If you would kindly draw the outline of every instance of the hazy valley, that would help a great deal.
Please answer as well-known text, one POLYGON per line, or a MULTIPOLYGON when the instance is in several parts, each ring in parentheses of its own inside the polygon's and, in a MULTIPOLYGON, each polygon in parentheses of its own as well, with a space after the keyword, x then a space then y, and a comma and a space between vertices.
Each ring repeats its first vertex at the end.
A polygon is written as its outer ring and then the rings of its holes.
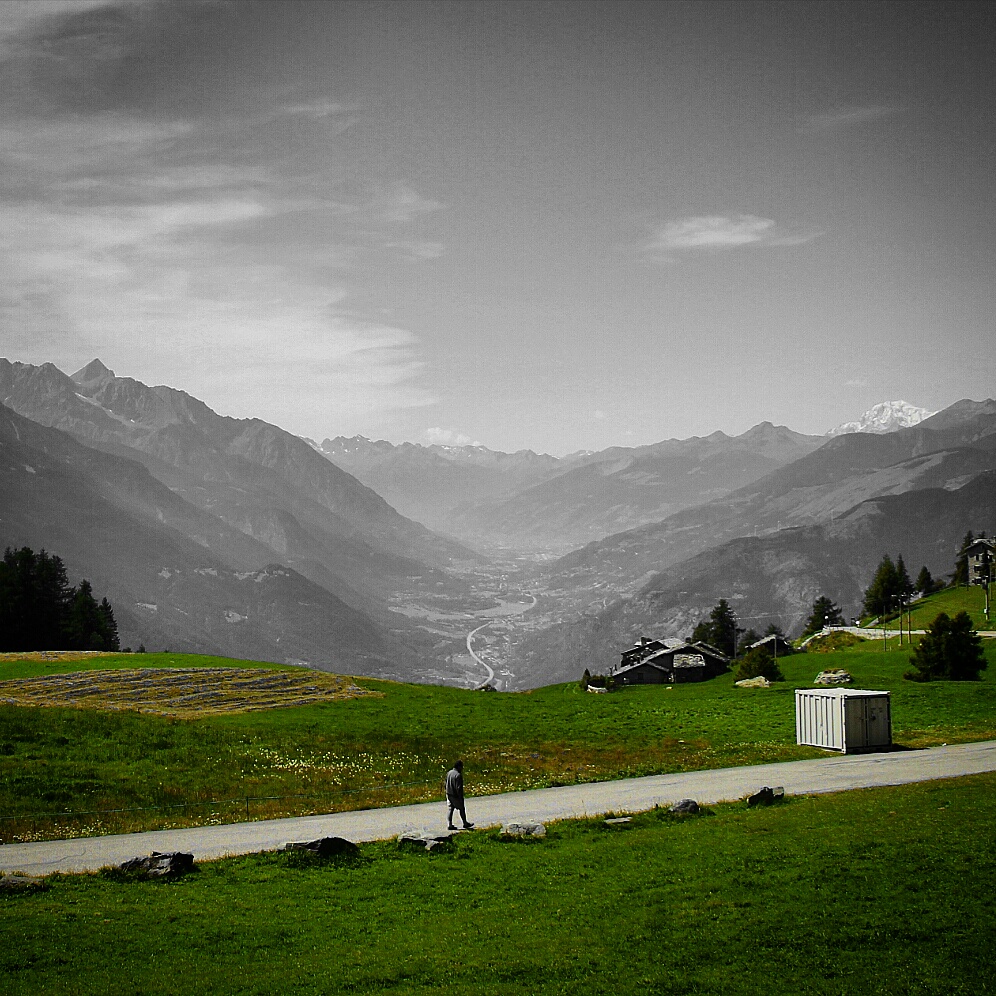
POLYGON ((913 570, 924 564, 937 575, 948 573, 961 535, 996 525, 996 401, 961 402, 920 422, 920 410, 879 406, 849 428, 814 437, 765 422, 734 438, 723 433, 565 457, 336 437, 316 445, 259 420, 226 419, 184 392, 118 377, 96 360, 70 378, 52 366, 0 362, 0 545, 41 547, 62 555, 73 575, 90 577, 115 605, 124 644, 304 663, 323 669, 419 681, 520 688, 573 678, 585 667, 604 671, 639 634, 685 636, 720 597, 728 598, 744 624, 760 629, 770 621, 796 631, 814 598, 825 593, 852 615, 882 553, 902 553, 913 570))

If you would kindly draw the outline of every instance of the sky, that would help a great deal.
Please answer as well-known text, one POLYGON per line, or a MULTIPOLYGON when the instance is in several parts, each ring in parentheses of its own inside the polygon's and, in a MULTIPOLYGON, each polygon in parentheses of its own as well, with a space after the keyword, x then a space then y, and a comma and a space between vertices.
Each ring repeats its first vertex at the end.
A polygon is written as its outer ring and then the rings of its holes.
POLYGON ((154 2, 150 0, 3 0, 0 4, 0 356, 73 372, 97 356, 119 375, 186 390, 226 416, 258 417, 318 441, 339 435, 565 453, 746 429, 764 420, 819 434, 883 401, 902 399, 931 410, 996 395, 996 200, 994 196, 996 7, 967 3, 483 2, 154 2))

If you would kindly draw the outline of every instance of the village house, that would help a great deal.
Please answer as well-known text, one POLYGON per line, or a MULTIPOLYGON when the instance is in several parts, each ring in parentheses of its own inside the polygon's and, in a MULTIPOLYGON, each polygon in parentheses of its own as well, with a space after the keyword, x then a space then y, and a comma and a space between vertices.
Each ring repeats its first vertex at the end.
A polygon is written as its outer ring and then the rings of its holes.
POLYGON ((996 570, 996 540, 981 538, 974 541, 967 549, 968 584, 982 585, 988 580, 992 580, 996 570))
POLYGON ((623 652, 620 665, 610 673, 617 685, 647 684, 670 684, 702 681, 716 676, 727 670, 729 662, 727 657, 705 644, 680 641, 669 644, 663 641, 642 639, 633 648, 623 652), (646 649, 650 652, 635 653, 646 649), (648 649, 656 643, 655 649, 648 649))

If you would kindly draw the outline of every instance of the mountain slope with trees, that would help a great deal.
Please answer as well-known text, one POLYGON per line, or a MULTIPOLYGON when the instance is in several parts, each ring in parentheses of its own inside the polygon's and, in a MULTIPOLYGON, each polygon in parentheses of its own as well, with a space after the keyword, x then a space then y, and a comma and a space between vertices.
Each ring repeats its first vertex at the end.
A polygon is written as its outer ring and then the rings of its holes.
POLYGON ((432 581, 445 580, 444 567, 477 559, 471 551, 398 514, 384 499, 316 453, 305 441, 258 419, 241 420, 219 416, 199 400, 169 387, 149 387, 132 379, 118 377, 96 360, 69 378, 50 363, 40 367, 0 360, 0 399, 20 414, 41 424, 62 429, 87 446, 141 461, 152 475, 187 501, 270 549, 270 559, 284 562, 323 583, 328 575, 383 602, 400 579, 437 572, 432 581))
MULTIPOLYGON (((418 680, 427 676, 430 658, 426 636, 399 620, 389 627, 291 568, 272 561, 272 551, 176 495, 134 460, 90 449, 59 430, 43 427, 0 405, 0 547, 58 550, 70 576, 89 578, 96 589, 108 593, 123 643, 281 662, 306 662, 332 670, 418 680)), ((352 601, 363 602, 362 596, 348 588, 342 592, 352 601)))
POLYGON ((578 615, 523 639, 515 669, 522 687, 576 679, 587 666, 593 673, 618 662, 619 652, 641 636, 687 637, 721 599, 727 599, 741 627, 761 628, 770 621, 778 622, 789 636, 800 634, 817 598, 825 595, 849 618, 857 615, 884 552, 901 550, 909 563, 922 563, 938 574, 950 572, 967 526, 996 522, 996 473, 982 473, 957 490, 932 489, 874 498, 861 503, 829 523, 782 530, 764 537, 740 537, 703 552, 651 577, 631 596, 618 599, 600 611, 578 615))

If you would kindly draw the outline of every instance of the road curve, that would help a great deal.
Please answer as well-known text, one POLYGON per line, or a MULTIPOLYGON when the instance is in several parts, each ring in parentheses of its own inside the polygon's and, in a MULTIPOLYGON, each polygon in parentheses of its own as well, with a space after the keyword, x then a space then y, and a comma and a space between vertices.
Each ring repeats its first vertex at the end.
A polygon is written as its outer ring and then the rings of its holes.
MULTIPOLYGON (((908 783, 996 771, 996 740, 918 750, 846 756, 834 755, 811 760, 671 774, 468 798, 468 816, 482 828, 510 821, 547 821, 614 812, 637 812, 691 797, 703 805, 740 799, 764 786, 783 786, 787 795, 815 794, 908 783)), ((0 845, 0 871, 39 875, 93 871, 154 851, 183 851, 193 853, 197 861, 277 849, 291 841, 303 841, 338 835, 357 842, 387 839, 408 831, 443 831, 446 814, 443 801, 395 808, 111 836, 0 845)), ((467 771, 468 787, 473 788, 473 771, 467 771)))
POLYGON ((485 669, 488 673, 486 678, 477 687, 482 687, 492 681, 494 677, 494 671, 484 660, 475 653, 472 645, 475 634, 492 624, 488 622, 470 631, 467 636, 466 641, 467 650, 469 654, 475 662, 485 669))

